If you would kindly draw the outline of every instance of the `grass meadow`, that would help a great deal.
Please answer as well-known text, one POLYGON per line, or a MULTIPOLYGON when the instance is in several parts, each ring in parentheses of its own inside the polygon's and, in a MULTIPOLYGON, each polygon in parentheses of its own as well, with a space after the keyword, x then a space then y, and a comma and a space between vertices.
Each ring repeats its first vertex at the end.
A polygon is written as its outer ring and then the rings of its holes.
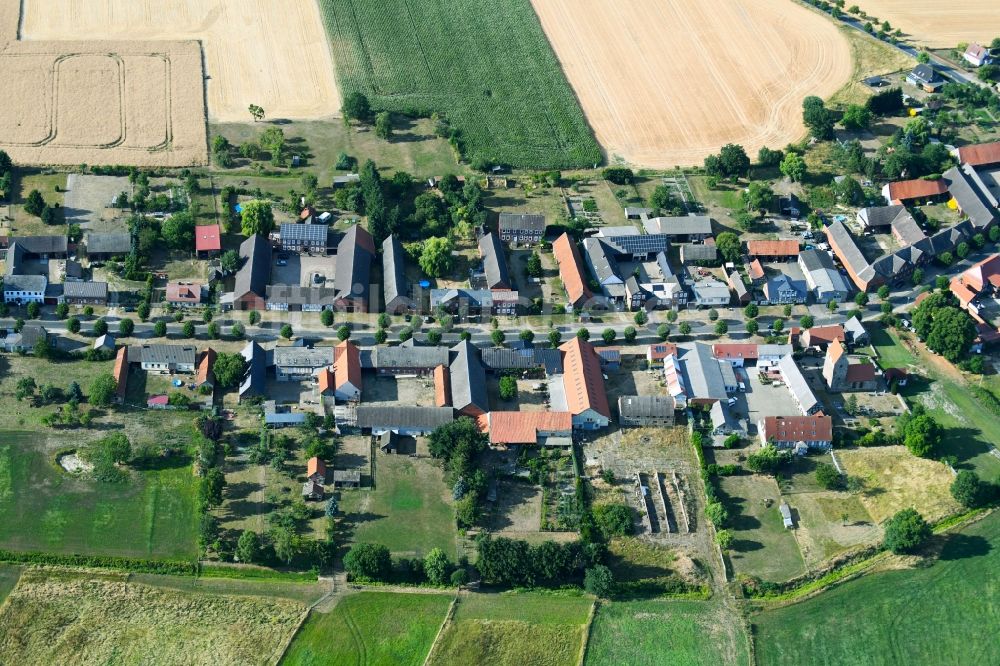
POLYGON ((0 436, 0 547, 13 550, 161 558, 190 558, 196 556, 195 494, 196 484, 190 465, 132 473, 128 483, 106 484, 71 476, 60 469, 53 458, 38 443, 36 433, 7 431, 0 436))
POLYGON ((539 594, 477 594, 460 597, 454 616, 446 627, 429 660, 431 666, 451 666, 461 664, 489 664, 493 666, 574 666, 579 661, 584 639, 584 627, 593 602, 590 598, 539 594))
POLYGON ((387 546, 394 555, 423 556, 435 547, 441 547, 453 558, 456 552, 456 532, 453 513, 450 503, 450 491, 444 483, 441 469, 423 460, 400 456, 380 455, 376 462, 376 489, 345 490, 341 493, 340 508, 344 526, 352 533, 353 542, 375 542, 387 546))
POLYGON ((391 663, 395 666, 420 665, 425 660, 453 597, 445 594, 398 594, 378 592, 364 592, 344 597, 330 613, 313 612, 297 634, 282 661, 282 666, 332 666, 342 664, 356 664, 360 666, 391 663))
POLYGON ((529 0, 510 0, 492 4, 486 13, 477 0, 446 0, 436 3, 388 3, 377 0, 321 0, 320 5, 330 39, 339 85, 345 95, 355 91, 367 94, 374 108, 395 111, 442 112, 460 132, 468 157, 528 168, 562 168, 590 166, 602 161, 602 153, 554 53, 529 0))
POLYGON ((71 663, 76 664, 122 664, 155 663, 163 665, 213 664, 219 666, 242 666, 274 664, 307 608, 301 604, 287 600, 180 592, 127 582, 123 574, 101 574, 45 569, 26 569, 0 611, 0 653, 5 664, 71 663))
POLYGON ((753 615, 757 663, 764 666, 815 664, 862 664, 869 666, 996 663, 996 636, 1000 629, 1000 581, 995 574, 1000 564, 1000 515, 993 514, 963 531, 935 537, 939 558, 924 568, 878 572, 846 583, 802 602, 753 615))
POLYGON ((599 607, 592 627, 585 661, 585 665, 627 664, 634 666, 658 666, 662 664, 672 664, 690 666, 743 666, 748 660, 748 640, 741 627, 718 603, 706 601, 649 600, 602 603, 599 607))

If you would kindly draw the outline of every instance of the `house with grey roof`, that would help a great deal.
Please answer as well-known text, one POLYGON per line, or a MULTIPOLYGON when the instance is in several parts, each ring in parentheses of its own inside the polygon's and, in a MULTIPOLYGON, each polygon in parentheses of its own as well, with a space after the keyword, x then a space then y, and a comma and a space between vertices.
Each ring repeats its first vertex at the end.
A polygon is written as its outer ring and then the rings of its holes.
POLYGON ((449 366, 450 360, 448 348, 440 346, 421 346, 414 343, 395 346, 384 346, 380 345, 370 349, 370 353, 362 352, 361 357, 362 370, 374 370, 380 375, 398 376, 403 375, 417 375, 421 376, 429 374, 439 365, 449 366))
POLYGON ((605 297, 618 304, 623 304, 626 296, 624 281, 620 274, 614 251, 605 244, 600 238, 590 237, 583 240, 584 254, 584 259, 594 279, 600 286, 605 297))
POLYGON ((87 281, 71 281, 63 284, 63 290, 62 301, 68 304, 85 305, 106 305, 108 298, 108 284, 105 282, 87 281))
POLYGON ((398 314, 414 311, 416 304, 410 296, 410 289, 405 276, 405 251, 397 236, 391 235, 382 242, 383 286, 385 306, 385 312, 392 314, 398 314))
POLYGON ((333 309, 336 302, 336 292, 333 287, 323 286, 302 287, 298 285, 276 284, 266 286, 266 309, 274 311, 288 311, 317 312, 333 309))
POLYGON ((272 251, 270 243, 265 236, 256 234, 249 237, 242 242, 239 249, 239 253, 244 262, 236 274, 235 279, 233 297, 233 307, 240 310, 264 310, 266 302, 266 289, 270 280, 272 251))
POLYGON ((906 77, 906 82, 911 84, 928 92, 936 92, 945 83, 931 64, 925 63, 919 63, 906 77))
POLYGON ((509 370, 520 370, 543 369, 547 375, 563 374, 562 355, 560 350, 546 347, 531 346, 523 348, 497 347, 488 347, 480 350, 481 360, 488 371, 495 374, 500 374, 509 370))
POLYGON ((942 177, 946 184, 950 194, 957 204, 959 209, 969 220, 978 232, 987 228, 998 222, 998 201, 972 165, 966 164, 959 167, 954 167, 945 172, 942 177))
POLYGON ((113 232, 108 233, 92 232, 87 234, 85 241, 88 258, 93 261, 128 255, 131 251, 132 247, 131 235, 129 233, 113 232))
POLYGON ((491 289, 512 289, 512 283, 509 275, 503 247, 497 234, 490 232, 479 238, 479 249, 486 281, 486 288, 491 289))
POLYGON ((810 415, 820 410, 822 406, 812 390, 791 354, 781 358, 777 365, 782 379, 796 403, 804 415, 810 415))
POLYGON ((348 312, 369 312, 370 275, 371 265, 375 255, 374 241, 370 233, 359 225, 355 224, 349 228, 338 244, 335 277, 335 287, 337 294, 336 309, 348 312))
POLYGON ((718 261, 717 247, 713 244, 697 244, 687 243, 681 245, 679 253, 681 262, 686 265, 691 264, 703 265, 712 264, 718 261))
POLYGON ((893 236, 901 245, 917 247, 921 252, 929 254, 930 248, 930 244, 926 235, 913 217, 907 213, 894 219, 891 224, 891 231, 893 236))
POLYGON ((695 304, 699 307, 710 307, 725 306, 730 303, 731 295, 728 285, 717 280, 708 278, 700 280, 694 283, 692 287, 695 304))
POLYGON ((643 222, 648 234, 663 234, 668 236, 675 242, 683 242, 702 241, 712 235, 712 229, 711 218, 707 216, 690 215, 686 216, 660 217, 648 219, 643 222))
POLYGON ((481 315, 512 316, 517 314, 519 305, 519 292, 514 290, 468 289, 453 288, 451 289, 434 289, 430 290, 429 304, 433 311, 443 310, 456 315, 462 319, 481 315))
POLYGON ((868 207, 858 211, 857 216, 857 220, 860 226, 865 230, 882 231, 890 227, 898 218, 905 217, 912 218, 905 206, 901 205, 890 205, 886 206, 868 207))
POLYGON ((15 275, 9 274, 4 277, 3 288, 4 303, 26 304, 31 302, 44 303, 48 281, 44 275, 15 275))
POLYGON ((139 363, 142 370, 161 373, 184 372, 195 372, 197 351, 194 345, 148 344, 141 345, 134 345, 129 348, 127 356, 129 363, 139 363))
POLYGON ((276 377, 277 381, 306 381, 314 378, 318 370, 333 364, 334 360, 334 352, 333 347, 316 347, 312 348, 298 345, 274 347, 273 356, 276 377))
POLYGON ((851 292, 850 286, 845 278, 835 267, 832 260, 826 252, 815 250, 803 250, 799 255, 798 264, 803 273, 807 287, 818 303, 826 303, 833 299, 839 302, 846 300, 851 292))
POLYGON ((793 279, 784 273, 781 273, 769 279, 764 286, 764 294, 768 301, 771 305, 784 304, 804 303, 806 299, 806 294, 805 285, 801 282, 793 279))
POLYGON ((511 245, 534 245, 539 243, 544 236, 546 225, 545 216, 540 214, 528 214, 500 213, 498 227, 500 240, 511 245))
POLYGON ((954 252, 958 245, 962 242, 967 242, 975 233, 970 221, 966 220, 951 227, 942 229, 931 236, 929 239, 931 246, 931 254, 936 257, 945 252, 954 252))
POLYGON ((286 223, 280 226, 279 233, 282 250, 287 251, 314 253, 326 253, 327 248, 328 226, 321 224, 286 223))
MULTIPOLYGON (((695 342, 691 349, 686 349, 680 359, 683 366, 688 403, 695 405, 709 405, 714 402, 727 399, 726 385, 719 360, 715 357, 711 346, 695 342)), ((726 365, 730 365, 726 362, 722 361, 726 365)))
POLYGON ((18 244, 24 250, 26 258, 49 259, 67 258, 68 242, 66 235, 47 235, 45 236, 18 236, 9 238, 9 245, 18 244))
POLYGON ((459 414, 474 417, 487 413, 489 409, 489 403, 486 385, 485 369, 480 358, 478 349, 468 340, 464 340, 451 348, 451 361, 449 365, 450 385, 452 405, 459 414))
POLYGON ((378 405, 361 405, 356 408, 356 426, 377 437, 389 432, 404 436, 427 436, 436 429, 453 421, 455 412, 451 407, 441 407, 378 405))
POLYGON ((34 346, 41 340, 48 340, 49 334, 47 330, 42 326, 34 324, 27 324, 21 328, 21 332, 10 332, 4 337, 0 339, 0 348, 7 352, 33 353, 34 346))
POLYGON ((240 382, 239 391, 239 400, 241 401, 256 397, 264 396, 266 391, 267 354, 256 341, 251 341, 240 352, 246 363, 245 373, 240 382))

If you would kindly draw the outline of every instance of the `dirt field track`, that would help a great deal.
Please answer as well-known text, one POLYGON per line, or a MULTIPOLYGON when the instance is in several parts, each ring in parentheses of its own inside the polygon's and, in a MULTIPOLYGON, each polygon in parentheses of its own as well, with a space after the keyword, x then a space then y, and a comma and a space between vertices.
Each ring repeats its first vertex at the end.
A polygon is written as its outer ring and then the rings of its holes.
POLYGON ((697 164, 727 142, 738 142, 753 156, 761 145, 779 148, 805 134, 801 119, 801 99, 812 94, 827 97, 842 87, 853 70, 848 45, 829 19, 786 0, 729 0, 720 4, 697 0, 632 0, 623 3, 604 0, 532 0, 543 26, 597 136, 612 161, 617 156, 636 165, 654 167, 697 164))
POLYGON ((269 118, 305 119, 326 117, 339 113, 340 103, 331 54, 316 0, 25 0, 21 39, 30 40, 96 39, 101 40, 199 40, 204 47, 209 115, 215 121, 249 121, 248 104, 262 105, 269 118))
POLYGON ((894 29, 898 29, 918 43, 937 48, 953 47, 962 42, 987 44, 994 38, 1000 35, 1000 4, 993 0, 860 0, 855 3, 867 13, 883 21, 888 20, 894 29))

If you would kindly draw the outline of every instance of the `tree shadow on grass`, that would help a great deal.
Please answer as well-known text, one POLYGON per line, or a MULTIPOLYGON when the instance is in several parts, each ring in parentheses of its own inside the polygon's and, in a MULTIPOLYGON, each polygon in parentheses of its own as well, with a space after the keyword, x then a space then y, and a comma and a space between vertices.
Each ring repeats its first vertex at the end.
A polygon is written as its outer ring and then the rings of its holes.
POLYGON ((247 481, 241 481, 235 483, 227 484, 226 489, 226 497, 232 500, 241 500, 246 498, 252 493, 261 489, 261 484, 247 481))
POLYGON ((944 542, 940 552, 939 559, 943 561, 952 561, 974 557, 981 557, 987 555, 991 550, 991 545, 988 540, 981 536, 956 533, 944 536, 944 542))
POLYGON ((764 548, 763 544, 757 541, 746 539, 734 539, 731 545, 731 550, 735 552, 742 553, 750 552, 760 550, 764 548))
POLYGON ((962 465, 972 459, 982 454, 989 452, 991 445, 982 438, 982 432, 976 428, 964 427, 955 427, 946 429, 939 449, 941 454, 947 456, 955 456, 961 466, 971 468, 971 465, 962 465))

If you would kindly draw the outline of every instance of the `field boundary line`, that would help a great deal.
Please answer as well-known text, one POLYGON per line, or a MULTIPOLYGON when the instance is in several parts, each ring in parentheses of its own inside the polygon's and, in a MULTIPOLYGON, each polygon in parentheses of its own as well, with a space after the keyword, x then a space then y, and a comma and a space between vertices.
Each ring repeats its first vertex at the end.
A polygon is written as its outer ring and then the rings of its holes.
POLYGON ((584 625, 583 638, 579 657, 577 663, 578 666, 583 666, 585 662, 592 626, 600 603, 599 599, 595 599, 591 607, 586 624, 584 625))
POLYGON ((450 623, 454 616, 455 610, 459 600, 459 595, 456 594, 452 601, 440 626, 433 642, 423 663, 423 666, 429 666, 432 657, 446 628, 450 623))
POLYGON ((311 609, 307 608, 300 619, 294 630, 290 635, 278 654, 276 659, 272 663, 276 666, 282 661, 294 640, 300 631, 305 622, 312 613, 311 609))

